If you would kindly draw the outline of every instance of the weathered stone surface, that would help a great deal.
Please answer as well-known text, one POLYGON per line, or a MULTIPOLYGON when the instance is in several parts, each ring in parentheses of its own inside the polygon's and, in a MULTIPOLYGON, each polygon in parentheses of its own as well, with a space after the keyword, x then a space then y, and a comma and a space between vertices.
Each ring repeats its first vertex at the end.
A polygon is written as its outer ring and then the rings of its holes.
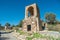
POLYGON ((34 3, 34 4, 27 6, 26 5, 25 14, 25 19, 23 21, 23 25, 21 26, 23 26, 22 30, 27 32, 28 30, 27 29, 27 25, 31 25, 31 32, 36 32, 40 30, 42 30, 40 19, 39 12, 37 5, 34 3), (30 16, 29 14, 30 11, 30 16))

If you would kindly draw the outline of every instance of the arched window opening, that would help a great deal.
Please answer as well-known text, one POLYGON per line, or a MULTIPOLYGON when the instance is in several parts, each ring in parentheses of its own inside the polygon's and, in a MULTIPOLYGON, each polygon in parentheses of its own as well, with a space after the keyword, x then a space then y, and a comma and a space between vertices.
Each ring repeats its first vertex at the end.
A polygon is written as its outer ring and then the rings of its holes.
POLYGON ((28 8, 28 17, 33 16, 34 16, 34 8, 32 6, 28 8))

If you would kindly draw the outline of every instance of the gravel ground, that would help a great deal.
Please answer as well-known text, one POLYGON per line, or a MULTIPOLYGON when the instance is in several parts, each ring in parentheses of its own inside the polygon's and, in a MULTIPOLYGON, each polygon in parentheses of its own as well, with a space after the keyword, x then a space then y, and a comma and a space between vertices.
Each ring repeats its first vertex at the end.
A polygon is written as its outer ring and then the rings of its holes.
MULTIPOLYGON (((0 31, 1 33, 0 40, 19 40, 17 38, 12 35, 16 34, 12 32, 11 33, 7 33, 4 31, 0 31)), ((55 31, 41 31, 38 33, 43 34, 47 36, 50 36, 48 35, 55 37, 56 38, 60 37, 60 33, 55 31)), ((22 36, 18 36, 20 40, 21 37, 22 36)), ((24 36, 23 35, 23 37, 24 37, 24 36)), ((34 38, 34 40, 35 40, 35 39, 34 38)), ((40 39, 39 38, 39 40, 40 40, 40 39)))
POLYGON ((13 37, 13 33, 7 33, 4 31, 0 31, 1 33, 0 40, 17 40, 17 38, 13 37))
POLYGON ((56 31, 41 31, 38 33, 43 34, 47 36, 51 36, 55 38, 56 38, 60 37, 60 33, 56 31))

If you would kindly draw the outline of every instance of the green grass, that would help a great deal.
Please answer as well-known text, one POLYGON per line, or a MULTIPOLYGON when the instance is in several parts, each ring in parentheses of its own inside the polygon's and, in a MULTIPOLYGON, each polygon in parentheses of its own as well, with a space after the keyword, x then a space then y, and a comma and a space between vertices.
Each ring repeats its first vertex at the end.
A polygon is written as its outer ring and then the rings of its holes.
POLYGON ((30 40, 32 40, 34 38, 44 38, 46 37, 38 33, 33 33, 33 36, 32 37, 30 36, 25 39, 30 40))
MULTIPOLYGON (((44 38, 42 39, 46 38, 50 40, 60 40, 60 38, 55 38, 51 36, 48 36, 37 33, 33 33, 32 36, 33 34, 32 38, 31 35, 28 35, 28 37, 26 37, 26 40, 32 40, 34 38, 38 38, 36 39, 40 38, 44 38)), ((19 31, 20 35, 27 34, 29 33, 26 33, 20 30, 17 30, 18 33, 19 31)))
POLYGON ((32 37, 27 37, 26 40, 32 40, 34 38, 32 37))
POLYGON ((35 38, 44 38, 46 36, 42 36, 44 35, 38 33, 34 33, 33 36, 35 38))
POLYGON ((44 38, 51 40, 60 40, 60 38, 55 38, 51 36, 48 36, 44 35, 44 36, 41 34, 37 33, 33 33, 33 34, 32 38, 31 36, 26 38, 28 39, 26 40, 32 40, 34 38, 38 38, 36 39, 41 38, 45 39, 44 38))
POLYGON ((16 31, 20 33, 20 35, 26 34, 26 33, 20 30, 18 30, 16 31))

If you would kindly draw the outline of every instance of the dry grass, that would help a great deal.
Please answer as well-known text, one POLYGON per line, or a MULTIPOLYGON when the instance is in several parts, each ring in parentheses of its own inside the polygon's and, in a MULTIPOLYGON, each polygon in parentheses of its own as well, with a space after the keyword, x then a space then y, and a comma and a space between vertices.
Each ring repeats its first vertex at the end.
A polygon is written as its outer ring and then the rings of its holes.
POLYGON ((52 31, 56 31, 60 32, 60 24, 53 25, 49 25, 48 23, 48 30, 52 31))

